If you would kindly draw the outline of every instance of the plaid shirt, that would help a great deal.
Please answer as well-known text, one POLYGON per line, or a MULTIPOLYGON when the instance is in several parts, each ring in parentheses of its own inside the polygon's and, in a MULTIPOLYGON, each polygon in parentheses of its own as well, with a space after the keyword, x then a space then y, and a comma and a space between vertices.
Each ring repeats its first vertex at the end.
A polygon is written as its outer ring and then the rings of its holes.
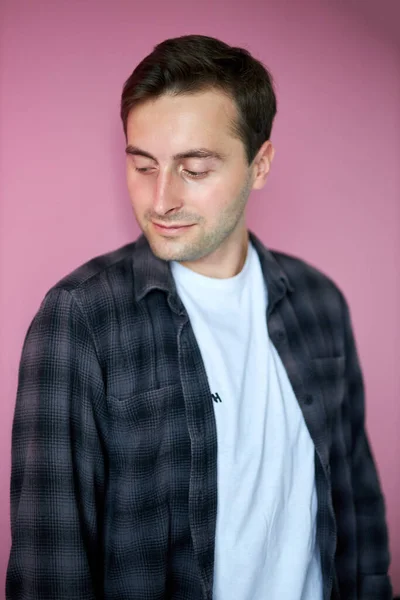
MULTIPOLYGON (((212 399, 203 362, 187 313, 178 296, 168 263, 154 257, 144 238, 86 263, 49 290, 27 333, 21 358, 12 443, 11 511, 12 543, 6 584, 8 600, 211 600, 212 594, 217 497, 217 439, 212 399)), ((315 476, 318 500, 317 525, 325 599, 364 600, 390 600, 392 591, 387 573, 389 561, 384 502, 364 428, 364 399, 363 384, 347 304, 341 292, 329 278, 297 258, 267 250, 251 233, 251 240, 259 255, 269 295, 267 321, 269 334, 284 364, 315 446, 315 476)))

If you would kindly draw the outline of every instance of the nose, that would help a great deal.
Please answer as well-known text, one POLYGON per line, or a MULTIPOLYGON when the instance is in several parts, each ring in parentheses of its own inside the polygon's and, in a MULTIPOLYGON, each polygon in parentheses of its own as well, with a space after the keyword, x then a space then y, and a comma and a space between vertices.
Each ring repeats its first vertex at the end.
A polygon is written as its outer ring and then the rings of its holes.
POLYGON ((153 211, 160 216, 167 214, 169 212, 182 206, 182 202, 178 193, 178 187, 176 179, 173 172, 167 169, 162 170, 160 169, 156 177, 155 182, 153 202, 153 211))

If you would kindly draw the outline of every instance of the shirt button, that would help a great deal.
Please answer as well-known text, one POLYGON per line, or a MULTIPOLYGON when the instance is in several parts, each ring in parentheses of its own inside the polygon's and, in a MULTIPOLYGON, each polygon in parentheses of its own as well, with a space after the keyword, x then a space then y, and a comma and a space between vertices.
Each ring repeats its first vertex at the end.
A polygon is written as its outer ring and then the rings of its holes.
POLYGON ((305 395, 303 400, 306 405, 311 405, 313 402, 313 396, 309 394, 305 395))

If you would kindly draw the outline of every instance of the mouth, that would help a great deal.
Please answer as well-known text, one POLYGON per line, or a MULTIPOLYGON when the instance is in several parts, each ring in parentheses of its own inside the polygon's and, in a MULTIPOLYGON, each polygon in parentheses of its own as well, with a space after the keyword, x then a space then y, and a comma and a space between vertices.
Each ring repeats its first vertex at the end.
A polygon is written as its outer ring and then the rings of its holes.
POLYGON ((179 233, 181 233, 187 230, 194 225, 163 225, 153 222, 152 223, 156 231, 165 235, 173 235, 179 233))

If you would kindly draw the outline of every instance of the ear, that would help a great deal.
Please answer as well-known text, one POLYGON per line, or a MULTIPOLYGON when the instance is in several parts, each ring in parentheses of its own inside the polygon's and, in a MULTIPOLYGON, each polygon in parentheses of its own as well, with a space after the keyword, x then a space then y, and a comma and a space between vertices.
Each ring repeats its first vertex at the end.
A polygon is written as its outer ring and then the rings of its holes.
POLYGON ((252 189, 260 189, 264 187, 271 165, 275 152, 275 150, 271 142, 268 139, 261 147, 257 153, 256 157, 254 158, 252 166, 253 170, 253 182, 252 189))

